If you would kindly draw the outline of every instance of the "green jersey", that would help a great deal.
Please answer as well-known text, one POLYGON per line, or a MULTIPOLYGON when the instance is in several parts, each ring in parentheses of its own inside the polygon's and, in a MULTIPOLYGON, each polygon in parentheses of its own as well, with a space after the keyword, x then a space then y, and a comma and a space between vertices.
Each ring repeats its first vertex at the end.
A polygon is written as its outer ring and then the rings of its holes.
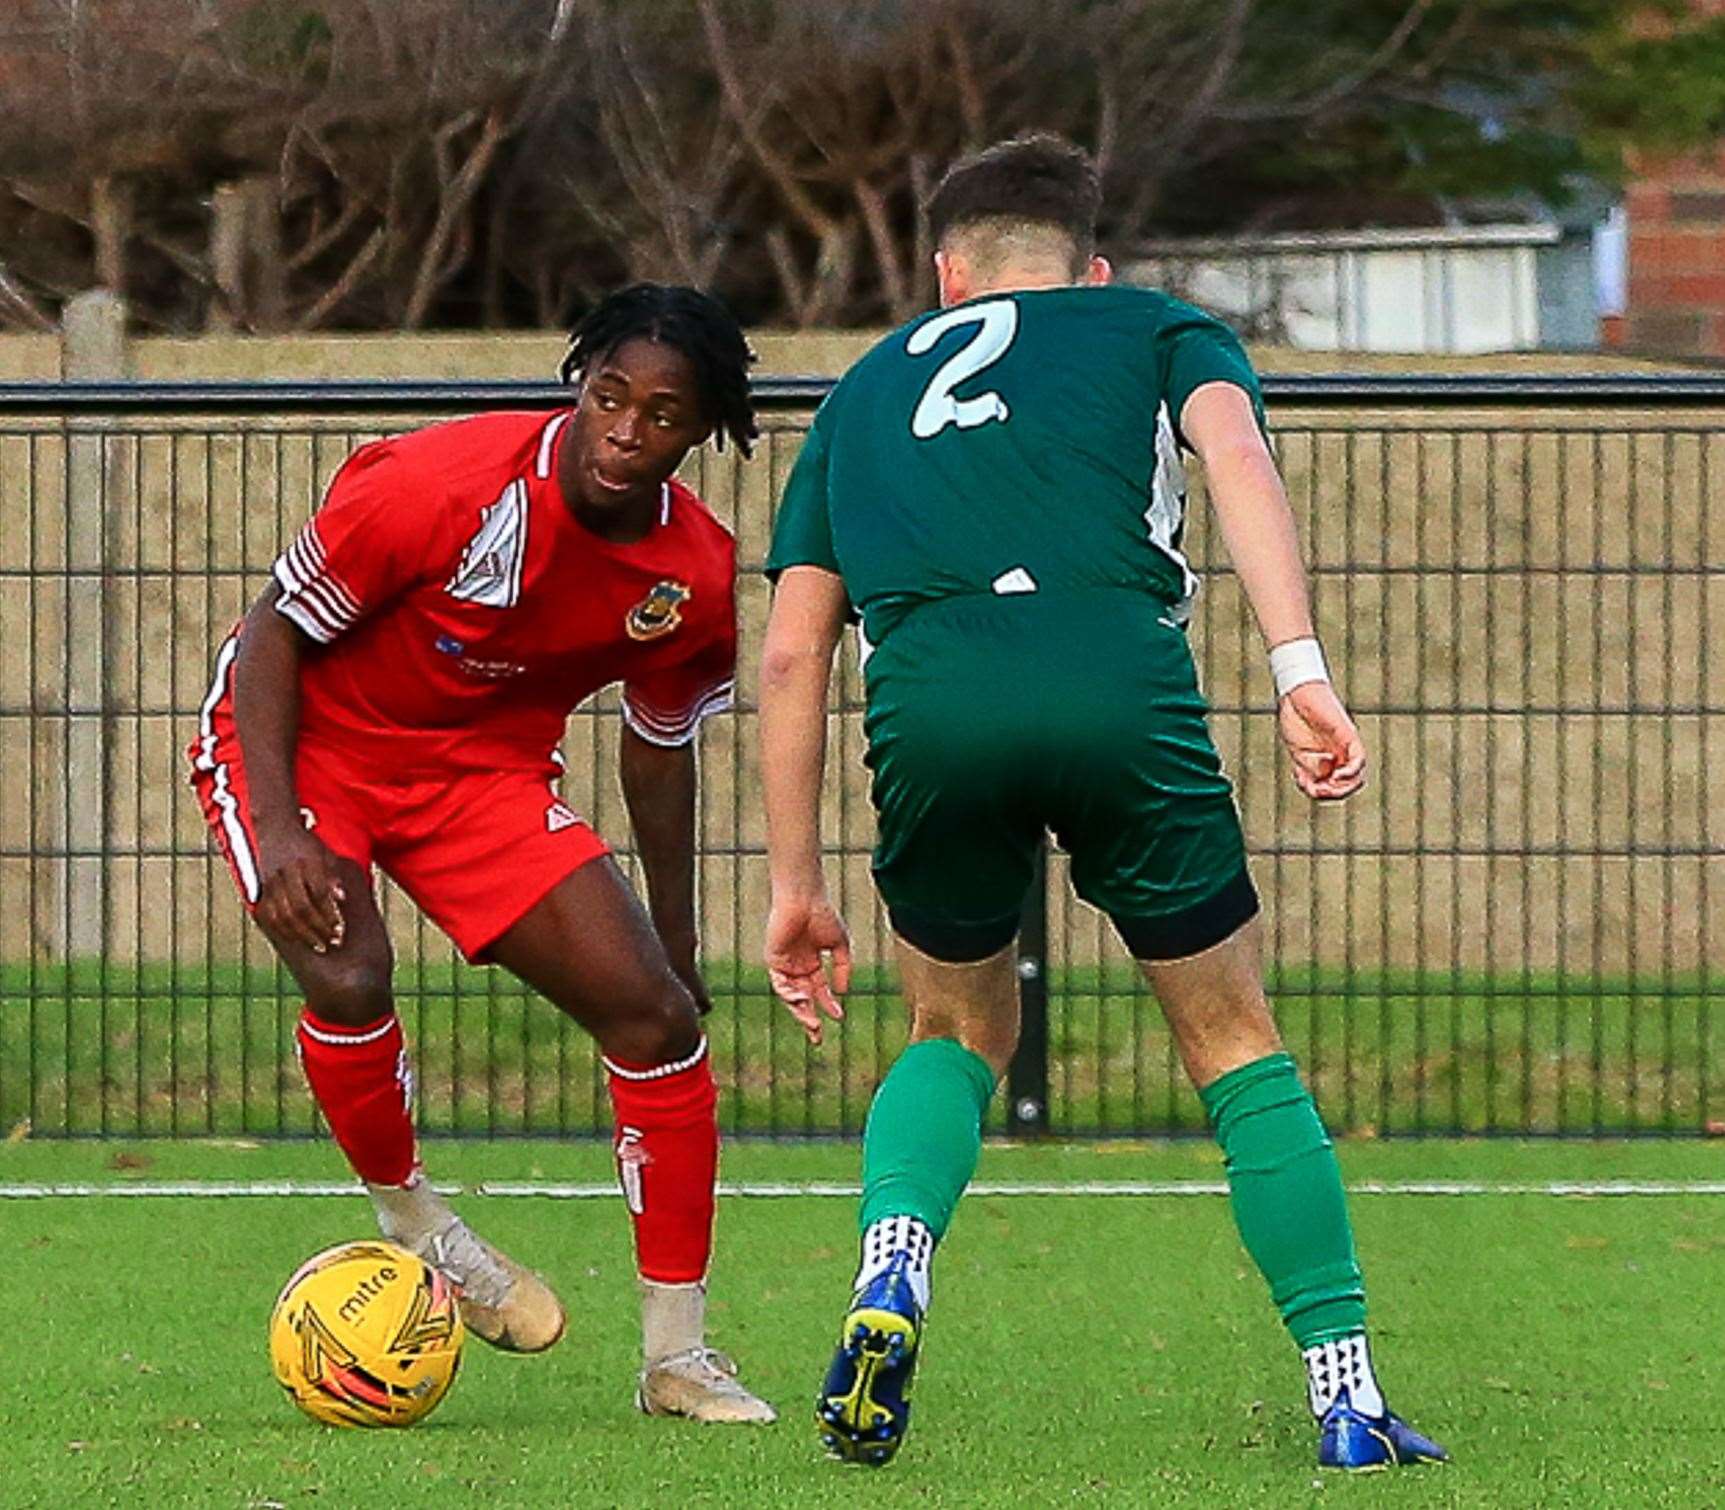
POLYGON ((885 338, 848 371, 819 409, 781 502, 767 571, 808 563, 839 574, 873 644, 917 604, 964 595, 1138 589, 1183 619, 1197 584, 1180 549, 1187 501, 1177 417, 1194 389, 1218 379, 1244 388, 1262 417, 1257 381, 1237 338, 1220 322, 1189 305, 1148 288, 1066 286, 990 295, 920 317, 885 338))

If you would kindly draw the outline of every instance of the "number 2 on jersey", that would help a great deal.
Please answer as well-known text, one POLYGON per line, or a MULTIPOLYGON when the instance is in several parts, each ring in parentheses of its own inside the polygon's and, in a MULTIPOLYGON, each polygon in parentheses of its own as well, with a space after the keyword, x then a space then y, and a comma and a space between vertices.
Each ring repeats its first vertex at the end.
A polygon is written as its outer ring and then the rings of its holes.
POLYGON ((952 390, 1000 359, 1012 344, 1018 330, 1018 307, 1011 299, 1001 299, 951 310, 915 328, 906 342, 906 351, 914 357, 928 353, 947 331, 971 324, 979 327, 969 340, 937 369, 924 391, 911 419, 911 430, 918 439, 932 439, 950 425, 966 430, 1011 417, 1005 398, 993 389, 963 400, 955 397, 952 390))

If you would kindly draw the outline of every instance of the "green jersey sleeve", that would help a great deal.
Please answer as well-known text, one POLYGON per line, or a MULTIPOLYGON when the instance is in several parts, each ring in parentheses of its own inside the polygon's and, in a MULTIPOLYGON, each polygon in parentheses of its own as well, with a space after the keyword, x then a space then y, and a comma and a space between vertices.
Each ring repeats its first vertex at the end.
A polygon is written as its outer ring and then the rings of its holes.
POLYGON ((1179 429, 1179 418, 1191 394, 1205 384, 1216 381, 1228 382, 1246 391, 1261 429, 1267 427, 1259 381, 1238 338, 1225 324, 1193 307, 1176 304, 1176 316, 1163 325, 1157 334, 1163 371, 1163 389, 1170 417, 1183 446, 1186 442, 1179 429))
POLYGON ((765 571, 772 582, 789 566, 812 565, 836 574, 840 574, 833 543, 829 507, 828 470, 828 446, 821 412, 816 414, 780 500, 765 571))

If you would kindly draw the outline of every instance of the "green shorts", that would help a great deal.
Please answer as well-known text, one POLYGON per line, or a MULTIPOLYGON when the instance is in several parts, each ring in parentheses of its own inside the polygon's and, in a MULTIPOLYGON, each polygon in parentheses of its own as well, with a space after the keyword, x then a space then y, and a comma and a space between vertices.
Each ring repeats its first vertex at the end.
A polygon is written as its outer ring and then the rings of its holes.
POLYGON ((1237 810, 1209 732, 1186 635, 1154 598, 1124 589, 1077 594, 953 598, 918 607, 893 627, 866 663, 868 755, 879 828, 873 871, 897 933, 935 958, 957 961, 993 955, 1013 938, 1045 831, 1070 854, 1075 891, 1111 917, 1137 959, 1179 958, 1219 943, 1257 911, 1237 810))

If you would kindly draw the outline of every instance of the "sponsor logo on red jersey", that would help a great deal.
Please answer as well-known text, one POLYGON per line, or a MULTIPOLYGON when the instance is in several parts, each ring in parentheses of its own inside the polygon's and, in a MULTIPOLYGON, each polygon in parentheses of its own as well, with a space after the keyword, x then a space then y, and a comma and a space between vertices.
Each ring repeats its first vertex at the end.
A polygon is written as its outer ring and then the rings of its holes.
POLYGON ((446 634, 441 634, 434 641, 435 648, 440 652, 455 658, 459 669, 469 676, 486 680, 499 680, 525 674, 529 668, 523 663, 497 659, 485 659, 466 655, 464 643, 446 634))

